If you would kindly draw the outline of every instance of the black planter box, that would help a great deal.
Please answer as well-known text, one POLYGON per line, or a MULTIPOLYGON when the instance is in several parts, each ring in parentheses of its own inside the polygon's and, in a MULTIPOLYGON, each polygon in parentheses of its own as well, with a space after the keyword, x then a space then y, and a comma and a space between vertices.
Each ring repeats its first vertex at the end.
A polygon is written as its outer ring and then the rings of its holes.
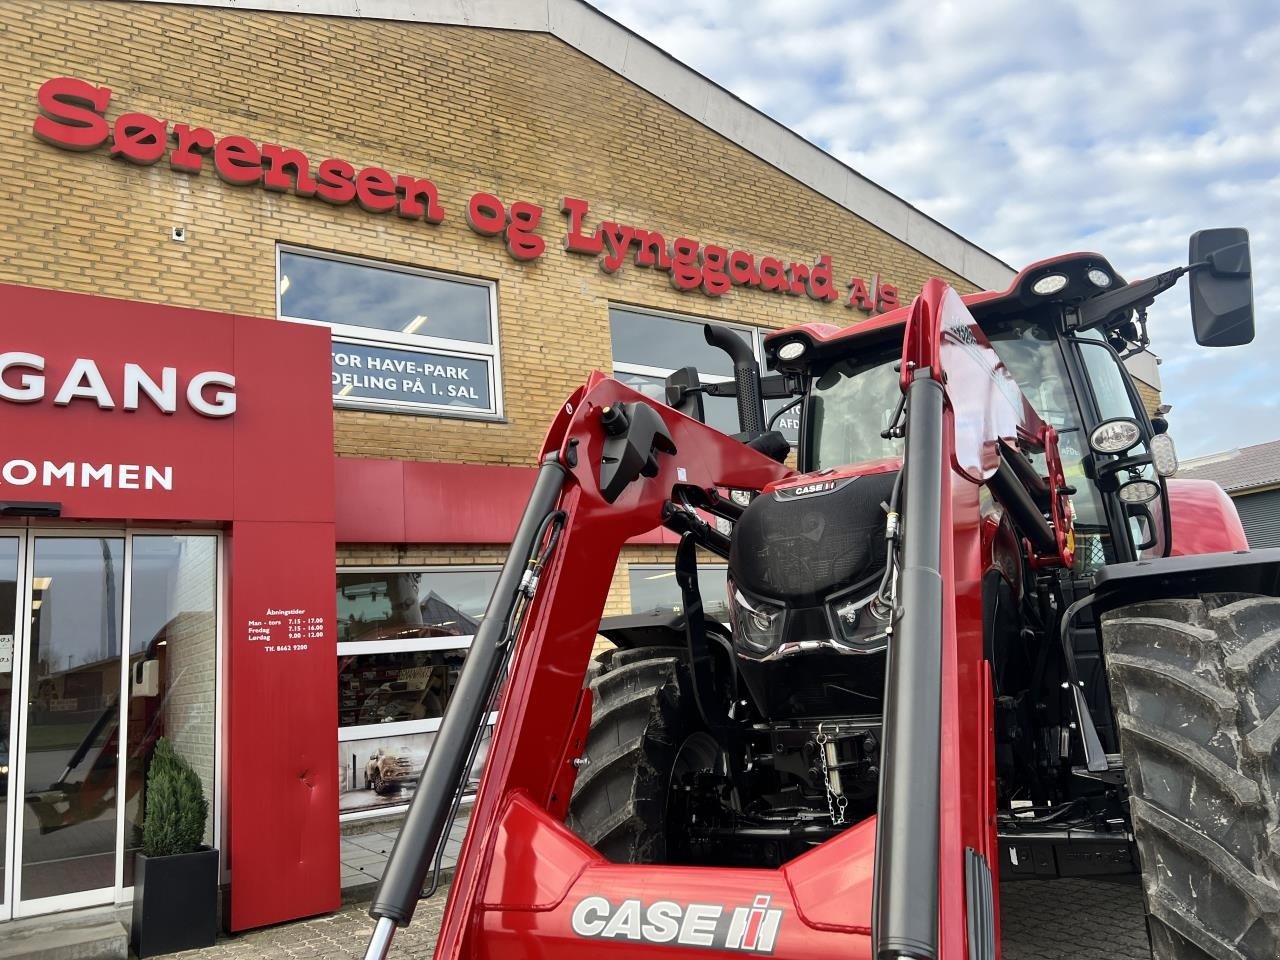
POLYGON ((138 957, 142 958, 214 945, 217 927, 218 854, 215 849, 205 848, 193 853, 153 858, 138 853, 132 910, 131 947, 138 957))

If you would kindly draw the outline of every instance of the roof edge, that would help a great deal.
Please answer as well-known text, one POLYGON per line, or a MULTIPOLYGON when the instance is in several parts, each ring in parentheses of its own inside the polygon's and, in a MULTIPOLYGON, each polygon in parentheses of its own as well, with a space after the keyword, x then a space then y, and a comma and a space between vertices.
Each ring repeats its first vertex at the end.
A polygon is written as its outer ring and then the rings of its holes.
POLYGON ((863 175, 780 123, 582 0, 131 0, 138 2, 295 14, 374 19, 548 33, 891 236, 984 289, 1004 289, 1017 271, 1001 260, 863 175))

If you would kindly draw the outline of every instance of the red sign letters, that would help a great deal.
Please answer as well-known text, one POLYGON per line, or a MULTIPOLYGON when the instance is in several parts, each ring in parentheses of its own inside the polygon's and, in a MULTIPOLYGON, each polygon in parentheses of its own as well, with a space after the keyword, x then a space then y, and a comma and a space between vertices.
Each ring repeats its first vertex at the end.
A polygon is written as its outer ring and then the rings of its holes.
MULTIPOLYGON (((137 165, 152 165, 167 157, 172 170, 200 174, 208 157, 217 176, 227 183, 313 197, 338 206, 354 201, 371 214, 395 213, 402 218, 440 224, 447 216, 434 181, 369 165, 359 170, 345 160, 331 157, 314 164, 304 151, 234 135, 218 136, 207 128, 133 112, 121 114, 110 124, 106 117, 112 90, 76 78, 64 77, 47 80, 36 94, 40 111, 32 127, 37 138, 66 150, 90 151, 109 143, 110 156, 137 165)), ((616 273, 626 262, 667 273, 674 288, 719 298, 737 286, 827 303, 844 299, 845 306, 868 312, 888 312, 900 304, 896 285, 854 276, 845 284, 851 293, 845 298, 834 282, 831 256, 820 253, 812 263, 791 261, 685 237, 669 240, 660 232, 607 220, 594 229, 587 228, 588 201, 566 196, 559 205, 568 222, 562 245, 567 252, 596 257, 603 272, 616 273)), ((507 205, 492 193, 476 192, 466 206, 465 221, 476 234, 502 237, 512 258, 526 263, 544 255, 546 242, 536 231, 544 214, 541 205, 520 200, 507 205)))

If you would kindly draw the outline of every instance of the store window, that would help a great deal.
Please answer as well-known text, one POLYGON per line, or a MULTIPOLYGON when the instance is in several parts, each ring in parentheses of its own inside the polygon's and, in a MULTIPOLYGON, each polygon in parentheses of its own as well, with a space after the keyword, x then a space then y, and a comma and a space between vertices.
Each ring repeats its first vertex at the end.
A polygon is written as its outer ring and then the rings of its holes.
MULTIPOLYGON (((664 379, 677 368, 695 366, 703 383, 733 381, 733 363, 725 352, 706 343, 702 326, 710 321, 694 318, 665 315, 630 307, 610 307, 610 327, 614 377, 654 399, 665 400, 664 379)), ((735 434, 739 429, 735 398, 705 396, 704 403, 707 423, 724 433, 735 434)), ((716 324, 732 331, 753 349, 763 370, 762 338, 767 332, 757 328, 725 324, 716 324)), ((798 441, 799 417, 798 406, 782 415, 775 425, 793 445, 798 441)), ((771 417, 790 401, 775 400, 766 402, 766 414, 771 417)))
MULTIPOLYGON (((632 613, 637 614, 666 612, 679 613, 683 608, 682 593, 673 570, 668 566, 632 564, 628 570, 632 613)), ((730 621, 727 600, 727 566, 703 564, 698 567, 699 592, 706 616, 724 623, 730 621)))
POLYGON ((335 406, 479 418, 496 418, 502 415, 500 370, 495 287, 491 282, 451 276, 380 262, 280 246, 277 261, 278 314, 281 319, 330 326, 333 336, 331 379, 335 406))
MULTIPOLYGON (((445 709, 456 686, 471 641, 498 578, 500 567, 413 568, 407 567, 343 569, 337 575, 338 689, 338 755, 341 813, 344 820, 379 815, 404 807, 413 797, 445 709)), ((480 756, 472 775, 477 778, 484 756, 480 756)))

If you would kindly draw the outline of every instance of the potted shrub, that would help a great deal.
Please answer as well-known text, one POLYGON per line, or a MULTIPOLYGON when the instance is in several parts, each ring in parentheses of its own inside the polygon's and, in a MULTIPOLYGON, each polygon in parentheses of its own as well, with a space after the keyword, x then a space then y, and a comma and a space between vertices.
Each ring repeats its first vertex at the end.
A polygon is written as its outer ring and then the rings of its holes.
POLYGON ((163 737, 157 743, 147 777, 141 851, 137 859, 132 916, 131 944, 137 956, 146 957, 212 945, 216 940, 218 867, 217 851, 202 844, 209 807, 198 775, 163 737))

